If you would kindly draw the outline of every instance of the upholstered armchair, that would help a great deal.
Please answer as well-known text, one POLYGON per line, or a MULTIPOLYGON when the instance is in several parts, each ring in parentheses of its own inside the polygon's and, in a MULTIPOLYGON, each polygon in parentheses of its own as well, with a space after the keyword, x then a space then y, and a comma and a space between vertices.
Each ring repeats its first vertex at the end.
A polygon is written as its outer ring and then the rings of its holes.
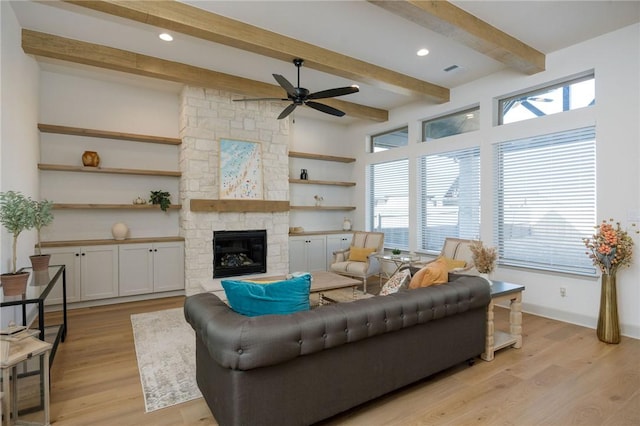
MULTIPOLYGON (((439 257, 444 257, 448 259, 460 261, 461 260, 465 262, 465 266, 456 268, 449 272, 452 272, 469 275, 478 275, 479 273, 475 267, 471 250, 470 248, 472 244, 478 242, 475 240, 452 238, 446 238, 440 253, 439 257)), ((411 265, 415 267, 423 267, 436 260, 429 261, 411 265)))
POLYGON ((367 288, 367 278, 380 272, 380 266, 378 260, 375 256, 383 253, 384 245, 384 234, 379 232, 354 232, 350 247, 346 249, 335 251, 333 254, 333 260, 331 266, 331 272, 357 278, 362 279, 363 283, 363 290, 366 294, 367 288))

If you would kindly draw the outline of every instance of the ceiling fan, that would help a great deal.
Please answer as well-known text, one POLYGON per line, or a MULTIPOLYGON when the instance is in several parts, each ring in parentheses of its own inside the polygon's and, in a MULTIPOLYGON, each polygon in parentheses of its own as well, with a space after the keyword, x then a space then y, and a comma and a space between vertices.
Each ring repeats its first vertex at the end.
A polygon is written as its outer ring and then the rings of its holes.
POLYGON ((284 76, 277 74, 272 74, 275 79, 278 83, 287 93, 287 98, 266 98, 244 99, 238 99, 234 101, 257 101, 272 100, 285 101, 289 100, 293 102, 284 109, 278 117, 278 119, 283 119, 293 112, 296 107, 300 105, 305 105, 322 112, 340 117, 345 116, 344 112, 330 106, 316 102, 313 100, 323 99, 346 95, 359 92, 359 88, 355 85, 344 87, 325 90, 313 93, 310 93, 308 89, 300 87, 300 69, 304 62, 303 59, 296 58, 292 61, 297 68, 298 76, 297 86, 295 88, 284 76))

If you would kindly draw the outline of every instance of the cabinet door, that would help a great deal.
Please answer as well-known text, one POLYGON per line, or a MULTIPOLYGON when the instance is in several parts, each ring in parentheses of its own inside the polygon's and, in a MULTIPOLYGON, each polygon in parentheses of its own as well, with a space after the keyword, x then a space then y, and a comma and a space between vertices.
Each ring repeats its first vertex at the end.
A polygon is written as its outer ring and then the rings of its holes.
MULTIPOLYGON (((45 252, 51 255, 50 261, 50 265, 65 265, 66 283, 66 289, 67 303, 80 301, 80 257, 81 247, 56 247, 46 249, 45 252)), ((45 305, 60 305, 64 302, 62 301, 63 293, 62 278, 60 278, 60 282, 56 283, 49 295, 45 301, 45 305)))
POLYGON ((97 246, 83 247, 81 253, 81 300, 89 300, 116 297, 118 296, 118 246, 114 245, 106 245, 102 246, 97 246))
POLYGON ((124 244, 119 246, 118 250, 119 286, 119 296, 125 296, 150 293, 153 293, 153 257, 154 253, 152 244, 124 244))
POLYGON ((307 271, 307 267, 306 244, 306 237, 289 237, 289 272, 298 272, 307 271))
POLYGON ((339 250, 345 249, 349 247, 352 240, 352 234, 332 234, 326 236, 327 252, 326 254, 327 258, 327 270, 330 270, 331 263, 333 262, 333 252, 339 250))
POLYGON ((326 235, 321 235, 319 236, 311 236, 307 238, 306 246, 307 266, 306 271, 310 272, 319 271, 327 271, 326 248, 326 235))
POLYGON ((155 243, 153 246, 153 275, 154 279, 153 292, 159 292, 184 289, 184 243, 180 242, 173 242, 169 243, 155 243))

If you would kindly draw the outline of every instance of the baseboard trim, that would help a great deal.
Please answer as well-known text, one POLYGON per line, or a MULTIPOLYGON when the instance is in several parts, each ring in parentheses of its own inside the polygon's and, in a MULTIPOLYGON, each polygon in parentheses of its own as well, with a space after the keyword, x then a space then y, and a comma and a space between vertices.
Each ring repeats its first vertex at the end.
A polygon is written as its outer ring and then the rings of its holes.
MULTIPOLYGON (((597 317, 587 316, 559 310, 538 305, 526 303, 522 303, 522 308, 523 312, 573 324, 590 328, 595 330, 597 326, 597 317)), ((640 326, 620 323, 621 335, 636 339, 640 339, 640 326)))

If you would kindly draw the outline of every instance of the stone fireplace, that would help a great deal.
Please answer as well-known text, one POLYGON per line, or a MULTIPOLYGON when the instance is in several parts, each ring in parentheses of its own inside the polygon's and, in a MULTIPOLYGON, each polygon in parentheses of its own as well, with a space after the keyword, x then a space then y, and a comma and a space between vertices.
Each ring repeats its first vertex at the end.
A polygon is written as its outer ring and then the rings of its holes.
MULTIPOLYGON (((289 201, 288 173, 289 120, 276 120, 282 108, 280 103, 261 102, 235 103, 231 93, 222 91, 185 86, 181 94, 181 139, 180 170, 182 174, 180 185, 180 195, 182 206, 180 221, 180 231, 185 240, 185 287, 187 295, 208 291, 222 291, 219 277, 213 278, 214 252, 212 235, 214 231, 264 230, 268 236, 266 251, 266 272, 252 272, 253 276, 268 275, 285 275, 288 271, 288 239, 289 211, 272 212, 268 211, 250 212, 192 211, 189 204, 192 199, 219 200, 219 138, 257 142, 261 143, 263 164, 264 200, 289 201)), ((230 204, 234 200, 224 200, 230 204)))
POLYGON ((213 278, 219 278, 264 273, 267 271, 267 235, 266 230, 242 230, 238 231, 213 231, 213 278))

